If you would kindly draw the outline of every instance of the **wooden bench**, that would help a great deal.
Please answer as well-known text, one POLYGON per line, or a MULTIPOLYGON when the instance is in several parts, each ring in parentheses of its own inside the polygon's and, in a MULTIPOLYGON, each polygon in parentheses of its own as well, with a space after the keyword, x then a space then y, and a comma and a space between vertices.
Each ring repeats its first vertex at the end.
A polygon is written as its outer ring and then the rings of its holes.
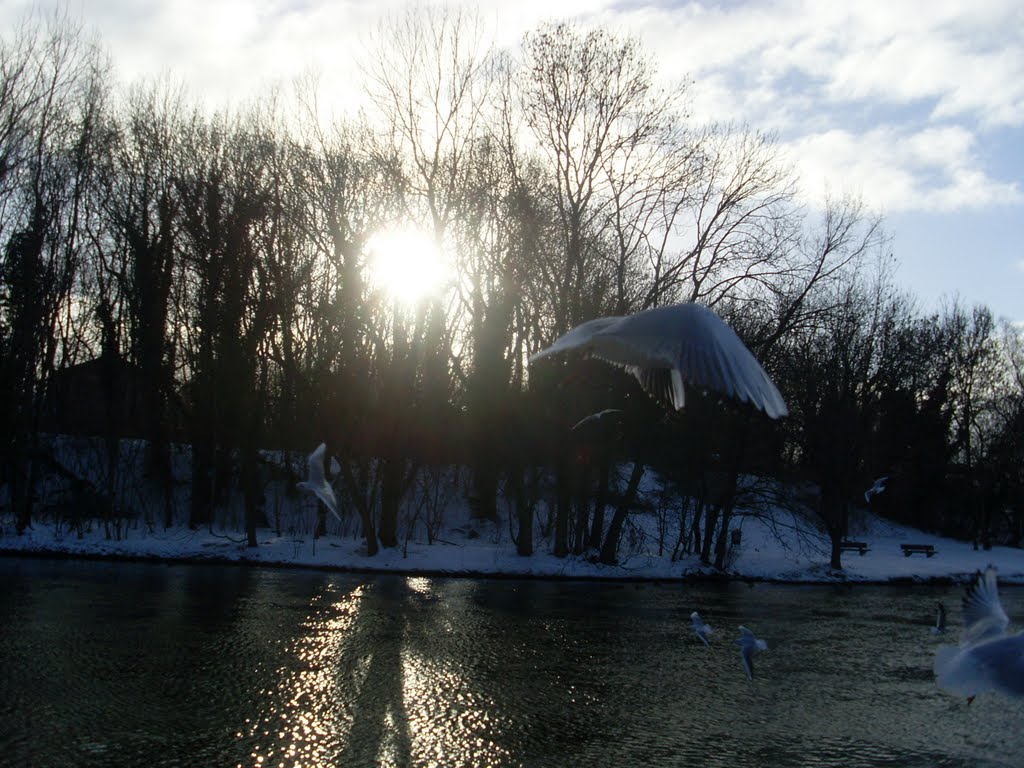
POLYGON ((864 542, 844 540, 840 544, 840 551, 857 551, 862 557, 869 549, 868 544, 864 542))
POLYGON ((908 557, 912 554, 917 553, 925 554, 929 558, 934 555, 936 551, 933 545, 925 544, 900 544, 901 548, 903 552, 904 556, 908 557))

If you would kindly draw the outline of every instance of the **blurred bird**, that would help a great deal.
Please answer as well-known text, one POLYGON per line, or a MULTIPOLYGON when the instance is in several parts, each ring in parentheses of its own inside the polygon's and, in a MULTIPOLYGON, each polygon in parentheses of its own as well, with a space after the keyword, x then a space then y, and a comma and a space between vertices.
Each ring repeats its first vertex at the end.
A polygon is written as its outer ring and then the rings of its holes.
POLYGON ((788 415, 788 410, 780 393, 760 364, 731 328, 707 307, 692 302, 649 309, 630 316, 597 318, 579 325, 530 358, 530 364, 546 357, 577 349, 608 363, 622 367, 637 378, 644 390, 656 399, 669 402, 675 410, 683 409, 685 401, 684 382, 697 388, 712 390, 754 406, 773 419, 788 415))
POLYGON ((713 628, 704 622, 698 612, 695 611, 690 614, 692 629, 697 636, 706 646, 710 646, 709 639, 710 635, 714 632, 713 628))
POLYGON ((744 626, 740 626, 741 637, 733 642, 740 646, 741 658, 744 668, 749 679, 753 680, 753 657, 758 653, 768 649, 767 642, 756 637, 753 632, 744 626))
POLYGON ((337 507, 337 503, 333 488, 327 481, 325 476, 324 463, 326 447, 325 443, 321 443, 308 458, 308 475, 307 480, 298 482, 295 487, 316 495, 336 518, 341 520, 337 507))
POLYGON ((885 490, 885 484, 889 477, 880 477, 874 481, 874 484, 864 494, 865 502, 870 503, 872 497, 881 493, 885 490))
POLYGON ((571 429, 573 431, 593 425, 597 424, 608 417, 613 414, 622 413, 622 409, 605 409, 597 413, 592 414, 578 421, 571 429))
POLYGON ((931 632, 936 635, 945 633, 946 629, 946 610, 940 601, 937 605, 937 613, 935 626, 932 627, 931 632))
POLYGON ((966 697, 969 704, 979 694, 993 689, 1011 697, 1024 698, 1024 633, 1008 634, 1009 619, 999 600, 996 569, 990 565, 984 572, 978 572, 962 598, 962 609, 964 626, 959 646, 945 645, 937 649, 934 668, 938 686, 945 691, 966 697))

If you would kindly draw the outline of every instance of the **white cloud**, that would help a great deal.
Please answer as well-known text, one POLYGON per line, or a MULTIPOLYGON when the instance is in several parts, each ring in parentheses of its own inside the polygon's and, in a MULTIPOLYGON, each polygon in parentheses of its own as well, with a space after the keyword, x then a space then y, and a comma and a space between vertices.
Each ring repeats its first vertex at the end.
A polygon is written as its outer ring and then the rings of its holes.
MULTIPOLYGON (((514 47, 523 33, 547 17, 576 18, 641 36, 667 80, 693 77, 693 107, 696 118, 743 123, 779 134, 813 198, 825 187, 859 192, 869 204, 889 210, 954 209, 1022 202, 1021 181, 996 179, 995 160, 977 151, 985 131, 994 125, 1015 130, 1024 124, 1024 6, 1017 0, 934 0, 927 5, 899 0, 861 0, 854 4, 793 0, 720 4, 650 0, 576 0, 557 6, 545 0, 495 0, 478 6, 498 45, 514 47)), ((125 80, 169 71, 212 105, 252 98, 271 84, 286 84, 311 69, 321 72, 323 89, 348 105, 360 97, 358 62, 367 60, 365 38, 383 15, 406 8, 405 0, 254 0, 187 0, 143 4, 125 0, 115 0, 81 9, 85 23, 96 27, 125 80)), ((29 0, 15 0, 0 11, 0 24, 25 12, 29 0)), ((56 8, 62 0, 32 0, 56 8)))
POLYGON ((989 128, 1017 129, 1024 124, 1024 6, 1016 0, 990 0, 969 5, 956 0, 936 0, 927 6, 895 0, 864 0, 855 4, 824 3, 813 0, 777 0, 767 3, 706 6, 694 3, 623 9, 628 27, 641 30, 668 74, 687 72, 694 77, 695 114, 747 123, 756 128, 777 131, 804 181, 806 195, 820 202, 822 189, 847 190, 860 194, 870 205, 887 210, 954 210, 1024 202, 1020 179, 1002 179, 994 148, 977 149, 989 128))
POLYGON ((977 168, 973 153, 973 136, 959 127, 928 128, 914 133, 888 126, 861 133, 837 129, 806 135, 787 144, 787 149, 801 176, 804 191, 810 202, 821 203, 823 193, 829 190, 853 193, 889 213, 904 211, 945 211, 1024 203, 1024 193, 1016 183, 994 180, 977 168))
POLYGON ((1024 6, 1014 0, 992 0, 976 3, 936 0, 923 9, 919 3, 878 0, 850 4, 824 3, 813 0, 778 0, 772 3, 735 4, 710 9, 695 3, 624 11, 623 16, 629 26, 640 29, 670 70, 686 71, 698 78, 723 70, 743 76, 747 88, 795 76, 817 83, 823 97, 836 102, 875 100, 896 104, 927 100, 934 103, 937 118, 970 114, 988 125, 1024 123, 1024 6))

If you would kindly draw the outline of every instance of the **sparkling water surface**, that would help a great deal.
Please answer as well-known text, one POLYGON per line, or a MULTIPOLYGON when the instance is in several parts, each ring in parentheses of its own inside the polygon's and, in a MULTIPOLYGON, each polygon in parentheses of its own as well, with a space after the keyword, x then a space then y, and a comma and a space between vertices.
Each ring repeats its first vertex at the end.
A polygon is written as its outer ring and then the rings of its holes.
MULTIPOLYGON (((937 600, 945 601, 952 625, 959 622, 959 587, 798 586, 765 584, 601 583, 344 575, 282 569, 2 558, 0 570, 0 766, 545 766, 759 766, 1024 766, 1024 703, 988 693, 969 705, 936 689, 931 671, 934 649, 957 635, 935 638, 930 631, 937 600), (755 660, 755 680, 747 680, 734 644, 742 623, 770 644, 755 660), (689 614, 696 609, 715 630, 709 649, 690 632, 689 614)), ((1012 620, 1024 614, 1024 590, 1003 587, 1003 602, 1012 620)))

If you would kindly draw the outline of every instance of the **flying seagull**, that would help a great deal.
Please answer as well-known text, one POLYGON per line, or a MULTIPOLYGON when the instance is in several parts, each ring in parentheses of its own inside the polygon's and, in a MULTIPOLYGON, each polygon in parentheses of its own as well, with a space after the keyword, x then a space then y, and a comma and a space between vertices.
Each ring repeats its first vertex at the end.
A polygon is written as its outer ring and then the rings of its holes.
POLYGON ((940 601, 937 605, 937 613, 935 625, 932 627, 931 632, 936 635, 945 633, 946 629, 946 611, 944 606, 940 601))
POLYGON ((752 405, 774 419, 788 415, 788 409, 780 393, 760 364, 731 328, 709 308, 695 303, 684 303, 649 309, 630 316, 598 318, 579 325, 530 358, 530 364, 549 356, 574 350, 580 350, 606 362, 622 367, 637 378, 643 388, 656 399, 667 400, 677 411, 685 405, 684 383, 698 388, 712 390, 752 405))
POLYGON ((767 642, 756 637, 753 632, 744 626, 739 626, 741 637, 733 642, 740 646, 741 658, 744 668, 749 679, 753 680, 753 657, 758 653, 768 649, 767 642))
POLYGON ((885 490, 885 484, 889 477, 880 477, 874 481, 874 484, 864 493, 865 502, 870 503, 872 497, 881 493, 885 490))
POLYGON ((1024 698, 1024 633, 1008 634, 1009 620, 999 600, 996 569, 990 565, 983 573, 979 571, 962 598, 963 630, 959 646, 945 645, 937 649, 934 665, 937 683, 940 688, 956 695, 966 696, 969 704, 979 694, 993 689, 1011 697, 1024 698))
POLYGON ((324 464, 326 447, 325 443, 321 443, 308 458, 308 480, 297 482, 296 487, 316 495, 336 518, 341 520, 338 510, 337 503, 333 488, 327 481, 325 475, 324 464))
POLYGON ((704 622, 698 612, 695 611, 690 614, 692 629, 697 636, 706 646, 710 646, 709 639, 710 635, 714 632, 713 628, 704 622))
POLYGON ((623 412, 621 409, 605 409, 601 411, 585 417, 575 424, 570 430, 574 431, 592 424, 597 424, 610 415, 623 412))

